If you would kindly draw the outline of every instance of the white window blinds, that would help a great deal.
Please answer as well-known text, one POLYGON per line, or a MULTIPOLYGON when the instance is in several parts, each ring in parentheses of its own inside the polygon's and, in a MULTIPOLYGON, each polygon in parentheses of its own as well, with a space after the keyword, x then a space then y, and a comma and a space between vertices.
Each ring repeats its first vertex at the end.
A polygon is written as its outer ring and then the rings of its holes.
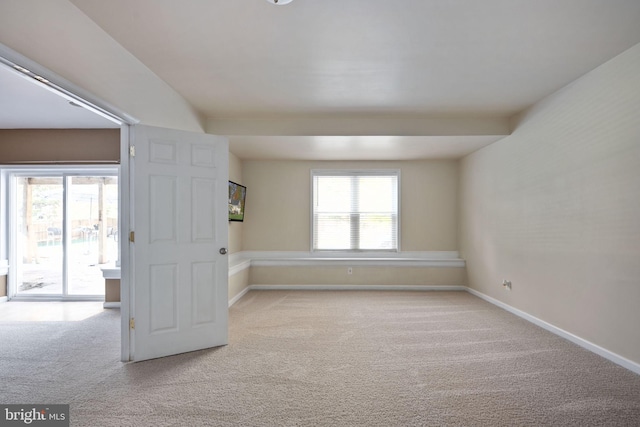
POLYGON ((314 250, 343 251, 398 251, 398 203, 399 171, 312 171, 313 187, 312 237, 314 250))

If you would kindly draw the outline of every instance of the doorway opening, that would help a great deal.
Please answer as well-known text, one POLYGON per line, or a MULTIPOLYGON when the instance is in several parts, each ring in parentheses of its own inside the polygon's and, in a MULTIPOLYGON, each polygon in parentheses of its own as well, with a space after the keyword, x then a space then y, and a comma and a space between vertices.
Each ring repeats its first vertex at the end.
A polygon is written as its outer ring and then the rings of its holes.
MULTIPOLYGON (((109 170, 104 173, 98 170, 97 163, 104 164, 98 153, 95 157, 85 158, 19 159, 0 165, 0 303, 14 300, 18 292, 17 263, 24 264, 24 254, 18 261, 17 236, 17 217, 10 218, 17 209, 9 209, 9 203, 16 204, 17 183, 15 177, 11 181, 13 190, 9 191, 8 167, 12 173, 26 171, 10 165, 42 164, 97 165, 94 169, 87 165, 88 176, 117 178, 118 202, 117 226, 107 238, 117 242, 120 233, 130 228, 129 185, 129 126, 139 122, 136 118, 113 106, 0 43, 0 79, 7 88, 15 88, 17 100, 32 99, 26 112, 20 111, 19 115, 25 121, 2 126, 7 129, 81 129, 119 128, 119 166, 104 166, 109 170), (97 122, 89 118, 101 118, 97 122)), ((47 238, 59 245, 59 253, 49 257, 62 259, 57 268, 61 269, 62 287, 55 290, 54 297, 44 295, 17 296, 18 299, 71 300, 104 300, 105 279, 101 278, 101 295, 91 295, 88 290, 75 289, 83 294, 74 294, 75 290, 68 280, 73 274, 71 249, 74 243, 73 221, 63 212, 62 226, 47 230, 47 238), (59 235, 56 228, 61 228, 59 235)), ((118 272, 121 306, 120 312, 121 360, 130 361, 130 348, 129 269, 130 245, 120 240, 116 245, 118 252, 113 270, 118 272)), ((89 220, 88 233, 76 235, 79 239, 87 237, 87 245, 101 243, 90 228, 96 223, 89 220)), ((13 113, 16 105, 23 106, 25 102, 10 102, 13 113)), ((64 169, 68 171, 71 166, 58 169, 51 165, 52 170, 59 172, 64 169)), ((64 198, 68 199, 69 189, 63 189, 64 198)), ((112 226, 107 218, 106 234, 112 226)), ((63 185, 71 186, 63 176, 63 185)), ((67 200, 65 209, 70 208, 67 200)), ((8 100, 3 91, 4 101, 8 100)), ((51 176, 60 178, 59 174, 51 176)))
POLYGON ((118 221, 118 167, 97 169, 77 168, 52 169, 48 168, 33 168, 9 172, 10 194, 9 208, 12 234, 10 263, 14 272, 9 285, 11 299, 63 299, 104 300, 105 289, 102 268, 119 265, 118 221))

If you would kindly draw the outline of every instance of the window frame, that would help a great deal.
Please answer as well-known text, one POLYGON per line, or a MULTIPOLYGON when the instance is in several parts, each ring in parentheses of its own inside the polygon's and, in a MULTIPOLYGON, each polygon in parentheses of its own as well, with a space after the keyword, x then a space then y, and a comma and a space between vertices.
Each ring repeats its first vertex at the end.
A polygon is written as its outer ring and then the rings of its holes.
POLYGON ((360 254, 362 255, 379 253, 397 253, 401 252, 401 207, 402 203, 401 180, 401 169, 397 168, 381 169, 366 168, 360 169, 353 169, 310 169, 310 252, 324 254, 360 254), (396 236, 396 248, 390 249, 318 249, 314 248, 315 227, 314 226, 314 205, 315 193, 314 178, 317 176, 396 176, 397 180, 397 213, 396 236))
MULTIPOLYGON (((24 177, 58 177, 62 178, 64 204, 67 204, 69 194, 67 190, 68 178, 99 175, 104 176, 112 176, 118 178, 118 232, 121 233, 122 221, 122 200, 121 195, 122 167, 118 164, 108 164, 104 164, 75 166, 70 164, 58 165, 10 165, 6 166, 0 165, 0 193, 2 197, 0 201, 0 239, 0 259, 4 258, 9 260, 9 270, 17 272, 17 251, 16 244, 18 237, 17 219, 14 210, 17 202, 16 185, 17 178, 24 177)), ((62 293, 45 294, 24 296, 19 294, 16 274, 7 277, 7 298, 12 299, 45 299, 54 301, 75 300, 103 300, 104 296, 95 295, 71 294, 67 292, 68 285, 65 272, 64 272, 62 293)), ((122 258, 122 244, 117 244, 118 252, 115 263, 118 269, 122 258)), ((69 257, 68 253, 64 253, 62 262, 66 265, 69 257)), ((63 213, 66 217, 66 207, 63 213)))

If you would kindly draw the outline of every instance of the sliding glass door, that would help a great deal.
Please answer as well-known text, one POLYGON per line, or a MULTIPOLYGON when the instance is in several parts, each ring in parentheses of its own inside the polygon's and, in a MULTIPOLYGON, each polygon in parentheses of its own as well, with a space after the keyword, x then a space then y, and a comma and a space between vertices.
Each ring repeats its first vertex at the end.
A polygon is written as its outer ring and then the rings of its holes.
POLYGON ((117 170, 99 170, 99 174, 88 172, 82 173, 67 169, 56 173, 49 172, 14 173, 12 182, 14 186, 11 208, 15 222, 13 261, 15 269, 15 297, 97 298, 104 297, 104 282, 101 267, 115 264, 118 258, 118 197, 117 170))
POLYGON ((67 220, 68 237, 67 288, 69 295, 104 295, 104 281, 100 267, 116 261, 118 256, 118 245, 116 236, 118 216, 118 194, 117 177, 93 176, 75 176, 68 177, 67 220))

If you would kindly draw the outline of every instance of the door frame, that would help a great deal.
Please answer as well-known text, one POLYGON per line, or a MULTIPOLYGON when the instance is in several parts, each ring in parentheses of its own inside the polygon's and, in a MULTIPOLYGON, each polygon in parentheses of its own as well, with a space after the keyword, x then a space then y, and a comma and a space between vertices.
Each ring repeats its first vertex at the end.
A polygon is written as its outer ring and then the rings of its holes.
MULTIPOLYGON (((129 330, 130 306, 131 300, 130 295, 132 291, 129 280, 129 256, 130 252, 128 235, 130 228, 129 151, 130 126, 137 124, 141 120, 110 104, 5 45, 0 42, 0 66, 5 66, 22 77, 28 79, 34 83, 119 125, 120 129, 120 169, 118 177, 119 181, 119 235, 121 263, 121 330, 121 360, 125 362, 130 360, 130 334, 129 330), (35 80, 34 75, 41 78, 35 80)), ((0 260, 7 258, 7 238, 0 239, 0 260)), ((4 216, 0 221, 0 236, 8 236, 9 232, 4 216)), ((6 197, 0 197, 0 207, 7 208, 4 204, 6 197)))
MULTIPOLYGON (((132 195, 129 147, 133 133, 131 127, 141 122, 139 119, 112 105, 8 47, 0 42, 0 65, 44 88, 113 122, 120 126, 120 166, 118 178, 119 182, 119 217, 118 236, 120 244, 121 320, 121 361, 126 362, 132 360, 133 352, 132 340, 134 335, 130 328, 129 320, 132 316, 133 306, 133 296, 132 277, 134 265, 130 264, 131 254, 131 244, 129 240, 129 232, 131 227, 133 204, 131 200, 132 195)), ((3 269, 2 260, 7 257, 6 237, 0 239, 0 269, 3 269)), ((0 218, 0 237, 9 235, 5 218, 0 218)), ((5 203, 1 194, 3 190, 0 187, 0 207, 5 203)))
POLYGON ((120 162, 119 185, 119 224, 118 237, 120 245, 120 296, 121 362, 131 361, 133 348, 132 341, 134 336, 131 330, 129 322, 131 315, 134 289, 131 285, 131 276, 132 268, 130 264, 131 245, 129 241, 129 232, 131 228, 131 220, 133 213, 133 207, 131 201, 130 162, 130 147, 131 125, 122 124, 120 135, 120 162))

